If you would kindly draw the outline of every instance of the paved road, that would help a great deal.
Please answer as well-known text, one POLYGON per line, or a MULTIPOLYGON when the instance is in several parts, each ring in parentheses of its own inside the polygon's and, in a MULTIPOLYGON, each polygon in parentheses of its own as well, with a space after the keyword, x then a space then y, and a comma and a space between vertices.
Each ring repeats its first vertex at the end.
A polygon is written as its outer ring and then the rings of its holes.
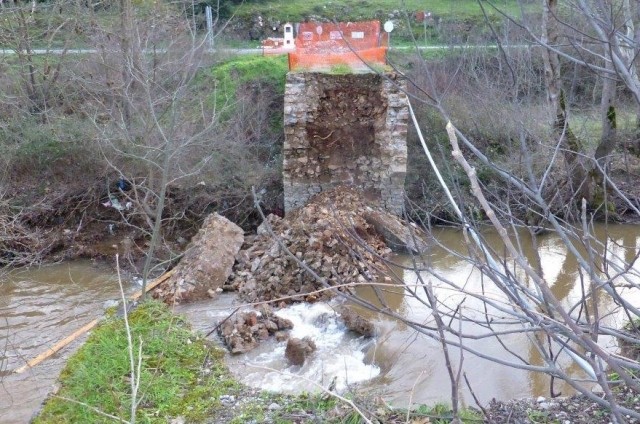
MULTIPOLYGON (((496 48, 496 45, 431 45, 427 46, 418 46, 418 49, 423 50, 436 50, 459 49, 471 49, 492 48, 496 48)), ((221 49, 211 50, 224 53, 241 55, 248 54, 262 54, 262 48, 240 48, 236 49, 228 48, 221 49)), ((33 54, 41 55, 46 54, 61 54, 65 53, 64 49, 55 48, 53 49, 36 49, 32 50, 33 54)), ((65 54, 95 54, 100 51, 97 49, 67 49, 65 54)), ((2 48, 0 51, 0 55, 15 55, 16 51, 12 49, 6 49, 2 48)), ((391 50, 412 50, 416 48, 413 46, 400 46, 396 47, 391 47, 391 50)), ((515 45, 506 47, 513 48, 524 48, 528 45, 515 45)), ((161 52, 163 50, 155 50, 161 52)))
MULTIPOLYGON (((101 51, 97 49, 68 49, 66 50, 58 48, 52 49, 33 49, 31 52, 38 55, 49 54, 96 54, 101 51)), ((258 48, 249 48, 245 49, 220 49, 216 51, 228 53, 243 54, 258 54, 262 53, 262 50, 258 48)), ((15 50, 11 49, 5 49, 0 49, 0 54, 5 55, 14 55, 18 53, 15 50)), ((162 52, 162 49, 157 49, 156 52, 162 52)))

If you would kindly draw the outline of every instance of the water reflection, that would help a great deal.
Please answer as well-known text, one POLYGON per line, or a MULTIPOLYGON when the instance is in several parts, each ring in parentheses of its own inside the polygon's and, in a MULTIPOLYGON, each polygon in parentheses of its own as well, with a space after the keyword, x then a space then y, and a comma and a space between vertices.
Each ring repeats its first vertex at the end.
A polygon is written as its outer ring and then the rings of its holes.
MULTIPOLYGON (((487 356, 509 363, 538 366, 545 366, 545 357, 557 357, 557 363, 565 372, 579 380, 585 380, 584 371, 555 343, 550 343, 543 334, 508 334, 487 338, 488 327, 496 331, 514 330, 518 324, 508 324, 501 308, 510 306, 505 295, 475 267, 463 258, 469 251, 460 230, 440 229, 433 233, 438 243, 422 259, 420 276, 423 281, 431 283, 442 307, 453 311, 457 309, 470 321, 455 322, 451 325, 470 338, 462 340, 465 346, 487 356), (486 305, 472 295, 481 293, 494 301, 496 306, 486 305), (471 320, 485 321, 485 326, 474 324, 471 320)), ((437 341, 415 331, 401 322, 378 314, 382 334, 380 342, 370 354, 382 367, 383 373, 378 383, 370 383, 369 387, 379 389, 379 383, 384 383, 387 395, 395 404, 406 404, 410 397, 414 402, 425 403, 449 400, 450 384, 440 345, 437 341)), ((590 276, 580 269, 578 259, 555 234, 548 234, 536 238, 537 252, 530 234, 523 232, 518 234, 519 248, 533 265, 539 259, 539 266, 552 292, 564 307, 572 310, 573 315, 592 320, 596 317, 596 307, 604 325, 619 329, 626 319, 620 312, 610 297, 602 295, 583 304, 581 300, 590 289, 590 276)), ((493 398, 508 399, 529 396, 550 396, 551 378, 542 373, 512 369, 464 351, 462 366, 480 402, 487 402, 493 398)), ((632 270, 629 276, 638 283, 637 266, 639 227, 627 225, 603 226, 594 227, 596 238, 587 241, 597 248, 600 255, 606 255, 608 267, 598 262, 599 271, 613 276, 614 268, 632 270)), ((434 326, 433 317, 424 294, 411 295, 398 289, 381 291, 385 298, 381 301, 372 289, 359 289, 357 294, 377 305, 386 305, 403 316, 419 324, 434 326)), ((626 288, 621 290, 625 299, 640 307, 640 294, 637 289, 626 288)), ((553 393, 566 395, 575 391, 566 383, 557 379, 553 383, 553 393)), ((489 231, 481 234, 494 249, 502 244, 496 234, 489 231)), ((406 271, 403 282, 410 286, 418 284, 418 273, 406 271)), ((609 349, 616 350, 616 342, 610 337, 599 336, 599 343, 609 349)), ((457 367, 461 356, 460 349, 451 346, 450 353, 457 367)), ((576 249, 583 255, 585 250, 580 237, 573 241, 576 249)), ((526 276, 513 265, 511 272, 526 282, 526 276)), ((469 390, 465 388, 462 395, 468 403, 472 400, 469 390)), ((396 258, 404 266, 411 264, 410 258, 396 258)))
MULTIPOLYGON (((57 356, 25 374, 16 375, 8 373, 102 312, 102 301, 118 296, 117 284, 112 274, 96 268, 89 262, 79 262, 13 274, 8 280, 0 282, 0 423, 25 422, 51 389, 63 363, 63 357, 57 356)), ((514 330, 517 325, 504 323, 504 308, 511 308, 503 293, 474 266, 463 258, 470 253, 461 231, 450 229, 437 229, 433 235, 438 242, 420 261, 420 275, 424 281, 430 281, 440 302, 451 310, 459 309, 467 317, 484 320, 484 327, 468 321, 453 324, 459 331, 472 337, 464 340, 465 345, 481 354, 506 362, 542 366, 549 351, 549 341, 534 334, 512 333, 497 337, 485 337, 489 332, 488 326, 495 330, 514 330), (482 294, 495 301, 495 305, 486 305, 473 295, 482 294)), ((362 310, 377 321, 380 332, 377 343, 366 351, 365 363, 373 363, 381 369, 381 375, 366 385, 372 390, 381 391, 395 405, 449 401, 450 385, 439 341, 418 333, 404 322, 362 310)), ((537 238, 538 247, 535 251, 528 233, 520 233, 518 245, 533 264, 537 261, 554 295, 575 314, 595 319, 594 301, 583 305, 579 303, 590 284, 589 276, 580 270, 578 260, 553 233, 537 238)), ((505 400, 527 396, 549 395, 550 379, 544 374, 515 369, 463 352, 462 367, 477 397, 484 403, 494 398, 505 400)), ((640 226, 596 226, 596 240, 600 240, 599 252, 606 255, 609 262, 600 264, 600 272, 614 275, 622 269, 630 269, 628 277, 640 282, 636 262, 639 250, 640 226)), ((411 297, 402 285, 390 281, 376 289, 369 287, 358 287, 358 294, 376 306, 414 321, 418 325, 434 327, 433 317, 423 292, 411 297)), ((208 332, 214 324, 228 315, 236 307, 228 304, 216 312, 209 303, 188 305, 183 311, 201 318, 200 328, 208 332)), ((620 329, 626 319, 607 296, 599 296, 594 300, 605 325, 620 329)), ((578 378, 584 377, 581 371, 567 355, 551 343, 551 351, 565 371, 578 378)), ((416 286, 418 274, 396 267, 391 269, 407 285, 416 286)), ((620 291, 625 299, 640 307, 639 290, 625 288, 620 291)), ((484 232, 483 237, 497 250, 501 243, 493 232, 484 232)), ((555 380, 554 392, 571 393, 570 386, 555 380)), ((612 338, 601 336, 598 341, 609 349, 617 348, 612 338)), ((453 346, 450 352, 457 368, 462 352, 453 346)), ((471 403, 470 391, 464 387, 462 395, 466 403, 471 403)), ((394 258, 405 267, 411 265, 411 258, 394 258)), ((584 253, 581 238, 575 238, 575 248, 584 253)), ((525 281, 523 274, 514 266, 511 271, 525 281)))
POLYGON ((13 374, 12 370, 16 369, 74 331, 102 314, 104 300, 120 297, 117 281, 111 270, 98 268, 90 261, 75 261, 67 263, 10 273, 4 280, 0 280, 0 423, 26 423, 37 409, 46 396, 50 393, 67 356, 81 344, 82 338, 41 364, 21 374, 13 374))

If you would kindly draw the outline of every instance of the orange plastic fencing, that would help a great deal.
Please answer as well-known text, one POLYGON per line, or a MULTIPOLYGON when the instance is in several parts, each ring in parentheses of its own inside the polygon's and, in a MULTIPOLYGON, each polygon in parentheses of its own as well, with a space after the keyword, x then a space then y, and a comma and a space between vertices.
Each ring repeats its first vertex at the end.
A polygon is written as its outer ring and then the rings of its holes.
POLYGON ((292 70, 322 71, 330 70, 335 67, 346 66, 354 70, 366 69, 375 64, 384 65, 386 61, 387 46, 353 52, 336 53, 328 55, 323 53, 289 53, 289 69, 292 70))
POLYGON ((289 54, 289 70, 329 70, 336 66, 345 65, 353 69, 366 69, 370 65, 385 65, 388 46, 388 34, 382 31, 380 21, 366 21, 368 22, 330 23, 303 23, 299 25, 296 41, 296 51, 289 54))

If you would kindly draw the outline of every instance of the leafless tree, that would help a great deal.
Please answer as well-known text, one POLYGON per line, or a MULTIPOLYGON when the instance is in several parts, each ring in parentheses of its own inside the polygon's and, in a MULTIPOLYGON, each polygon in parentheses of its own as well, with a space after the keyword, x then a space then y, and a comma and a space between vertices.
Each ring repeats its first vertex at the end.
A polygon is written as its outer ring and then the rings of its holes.
MULTIPOLYGON (((190 94, 198 71, 207 60, 206 44, 186 16, 176 16, 166 4, 158 2, 149 10, 135 9, 130 1, 123 0, 119 4, 120 23, 114 28, 101 28, 92 40, 99 51, 94 64, 95 76, 87 78, 83 75, 78 81, 90 96, 88 112, 95 125, 104 157, 112 168, 128 185, 113 192, 108 202, 120 212, 124 222, 139 229, 148 240, 142 272, 143 288, 157 263, 157 250, 167 246, 163 238, 163 227, 176 217, 166 212, 167 190, 182 183, 191 184, 214 155, 218 115, 214 105, 208 105, 204 97, 192 98, 190 94)), ((167 260, 175 259, 175 254, 170 254, 167 260)))
POLYGON ((13 54, 4 58, 7 66, 16 77, 13 91, 5 94, 3 100, 19 110, 23 109, 44 123, 49 121, 51 112, 56 106, 57 99, 63 90, 61 86, 61 74, 68 60, 68 50, 74 38, 81 30, 75 5, 60 1, 52 1, 36 11, 34 1, 32 5, 16 5, 12 7, 0 9, 0 18, 4 21, 0 30, 0 43, 4 49, 10 50, 13 54))
MULTIPOLYGON (((433 314, 444 317, 431 325, 403 320, 421 333, 472 354, 512 367, 541 372, 562 380, 593 401, 610 409, 614 422, 625 422, 625 416, 639 418, 637 411, 619 404, 608 373, 613 371, 627 388, 637 393, 640 389, 636 375, 640 367, 637 358, 620 356, 606 350, 597 343, 605 335, 618 337, 632 343, 640 343, 638 335, 607 325, 600 300, 607 297, 632 323, 640 316, 638 305, 629 300, 628 293, 640 291, 637 267, 637 254, 622 258, 610 249, 609 241, 597 238, 593 231, 594 172, 598 173, 600 181, 595 183, 602 199, 615 194, 637 218, 640 214, 635 204, 612 180, 606 165, 615 149, 614 116, 615 82, 622 82, 638 106, 634 55, 629 53, 637 50, 634 31, 635 8, 629 2, 569 1, 543 0, 540 4, 541 25, 537 27, 513 18, 537 45, 544 64, 546 103, 551 117, 552 143, 545 143, 548 153, 544 163, 534 161, 530 131, 522 127, 519 152, 524 166, 520 169, 493 160, 476 138, 469 137, 456 127, 469 127, 450 109, 452 81, 445 91, 439 86, 429 63, 420 63, 426 78, 421 82, 413 81, 412 103, 427 105, 449 122, 447 128, 451 154, 466 176, 474 201, 500 237, 500 246, 489 245, 481 234, 469 209, 460 206, 463 191, 449 180, 439 177, 438 181, 465 233, 469 252, 465 257, 500 294, 497 298, 488 291, 471 292, 457 282, 448 280, 427 266, 420 270, 430 274, 436 285, 479 300, 484 306, 485 314, 479 314, 441 302, 437 308, 424 297, 422 302, 430 303, 433 314), (554 232, 574 260, 584 281, 581 299, 569 305, 550 290, 550 282, 543 273, 539 257, 524 254, 525 242, 518 229, 529 228, 529 239, 535 253, 538 245, 538 231, 511 210, 515 200, 524 204, 554 232), (584 67, 605 79, 601 103, 604 126, 600 144, 594 151, 586 151, 568 125, 568 106, 562 78, 562 63, 567 61, 584 67), (481 337, 499 338, 514 332, 526 333, 544 359, 542 364, 531 363, 503 345, 514 361, 496 358, 468 345, 466 341, 481 337), (551 206, 559 191, 548 191, 546 186, 558 165, 567 169, 575 208, 573 214, 551 206), (559 351, 565 354, 586 373, 590 383, 597 383, 605 393, 603 397, 593 395, 589 385, 578 381, 557 362, 559 351), (502 184, 502 197, 480 181, 477 169, 487 167, 502 184), (474 323, 487 330, 486 335, 480 336, 459 330, 455 322, 474 323), (591 27, 580 27, 573 18, 579 18, 591 27)), ((413 121, 434 172, 439 176, 437 153, 422 136, 420 123, 412 112, 413 121)), ((510 49, 503 49, 504 59, 511 67, 516 63, 510 49)), ((427 291, 429 284, 426 280, 419 285, 427 291)))

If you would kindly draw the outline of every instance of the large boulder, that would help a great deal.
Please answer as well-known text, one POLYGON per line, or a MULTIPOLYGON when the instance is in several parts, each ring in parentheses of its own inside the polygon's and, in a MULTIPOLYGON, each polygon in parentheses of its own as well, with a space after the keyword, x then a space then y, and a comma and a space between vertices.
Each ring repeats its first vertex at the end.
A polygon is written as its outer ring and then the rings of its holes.
POLYGON ((369 208, 363 212, 363 219, 376 230, 376 232, 381 236, 388 247, 396 252, 418 254, 426 252, 428 245, 423 231, 415 225, 405 223, 393 215, 369 208))
POLYGON ((244 241, 244 233, 242 229, 227 219, 214 212, 206 218, 200 230, 193 238, 183 257, 177 266, 173 276, 166 282, 160 285, 154 293, 154 297, 160 298, 169 303, 176 303, 201 299, 214 296, 221 288, 231 273, 235 259, 244 241))

